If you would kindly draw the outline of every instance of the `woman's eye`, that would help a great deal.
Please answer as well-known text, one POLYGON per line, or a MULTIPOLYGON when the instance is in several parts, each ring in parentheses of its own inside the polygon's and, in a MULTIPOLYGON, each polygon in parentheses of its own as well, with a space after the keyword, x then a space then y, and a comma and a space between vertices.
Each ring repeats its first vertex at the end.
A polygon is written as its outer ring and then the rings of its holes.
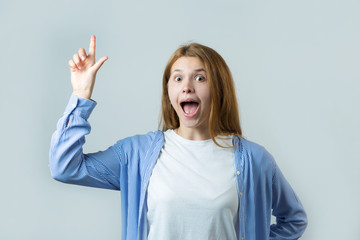
POLYGON ((202 76, 197 76, 196 79, 198 81, 199 81, 206 79, 202 76))
POLYGON ((176 81, 180 81, 181 79, 182 78, 178 76, 173 79, 176 81))

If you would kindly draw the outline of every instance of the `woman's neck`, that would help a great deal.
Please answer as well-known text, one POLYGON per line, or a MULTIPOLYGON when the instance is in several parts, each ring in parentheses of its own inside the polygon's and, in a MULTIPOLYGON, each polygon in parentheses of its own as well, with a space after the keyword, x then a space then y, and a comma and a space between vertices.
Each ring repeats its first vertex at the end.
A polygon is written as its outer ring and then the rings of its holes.
POLYGON ((184 138, 191 140, 199 141, 203 140, 207 140, 211 138, 209 133, 208 128, 201 129, 197 128, 190 128, 182 127, 180 126, 179 128, 175 129, 174 130, 175 133, 184 138))

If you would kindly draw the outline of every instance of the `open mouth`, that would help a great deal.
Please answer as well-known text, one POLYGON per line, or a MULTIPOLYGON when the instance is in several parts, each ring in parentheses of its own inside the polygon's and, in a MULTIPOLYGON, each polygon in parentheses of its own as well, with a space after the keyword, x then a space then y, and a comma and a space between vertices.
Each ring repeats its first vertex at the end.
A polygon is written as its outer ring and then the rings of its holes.
POLYGON ((190 117, 191 117, 195 116, 199 108, 199 103, 193 100, 186 100, 180 103, 180 104, 185 116, 190 117))

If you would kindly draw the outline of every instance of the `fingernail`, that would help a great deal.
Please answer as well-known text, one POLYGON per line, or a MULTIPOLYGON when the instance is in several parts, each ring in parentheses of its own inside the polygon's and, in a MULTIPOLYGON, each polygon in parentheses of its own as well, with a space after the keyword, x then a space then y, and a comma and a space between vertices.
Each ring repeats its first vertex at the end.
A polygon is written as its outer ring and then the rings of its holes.
POLYGON ((84 56, 81 56, 81 57, 82 62, 85 58, 84 56))

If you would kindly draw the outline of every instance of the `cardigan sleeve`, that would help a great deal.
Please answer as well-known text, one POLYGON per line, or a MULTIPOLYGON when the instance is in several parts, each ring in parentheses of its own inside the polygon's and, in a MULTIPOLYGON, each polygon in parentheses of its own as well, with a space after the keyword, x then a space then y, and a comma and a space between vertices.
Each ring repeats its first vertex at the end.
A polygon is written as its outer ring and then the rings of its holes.
POLYGON ((283 240, 297 239, 301 237, 305 230, 307 226, 307 217, 304 209, 300 201, 280 170, 275 161, 273 159, 272 198, 272 213, 276 218, 276 224, 271 225, 270 230, 270 240, 283 240))
POLYGON ((107 150, 84 154, 82 148, 85 142, 85 135, 89 134, 91 130, 91 126, 87 120, 97 103, 95 101, 77 97, 76 95, 72 94, 68 104, 63 115, 58 121, 56 131, 52 134, 49 155, 49 165, 51 174, 54 179, 65 183, 74 184, 92 187, 120 190, 120 171, 121 173, 120 159, 116 144, 105 149, 107 150))

